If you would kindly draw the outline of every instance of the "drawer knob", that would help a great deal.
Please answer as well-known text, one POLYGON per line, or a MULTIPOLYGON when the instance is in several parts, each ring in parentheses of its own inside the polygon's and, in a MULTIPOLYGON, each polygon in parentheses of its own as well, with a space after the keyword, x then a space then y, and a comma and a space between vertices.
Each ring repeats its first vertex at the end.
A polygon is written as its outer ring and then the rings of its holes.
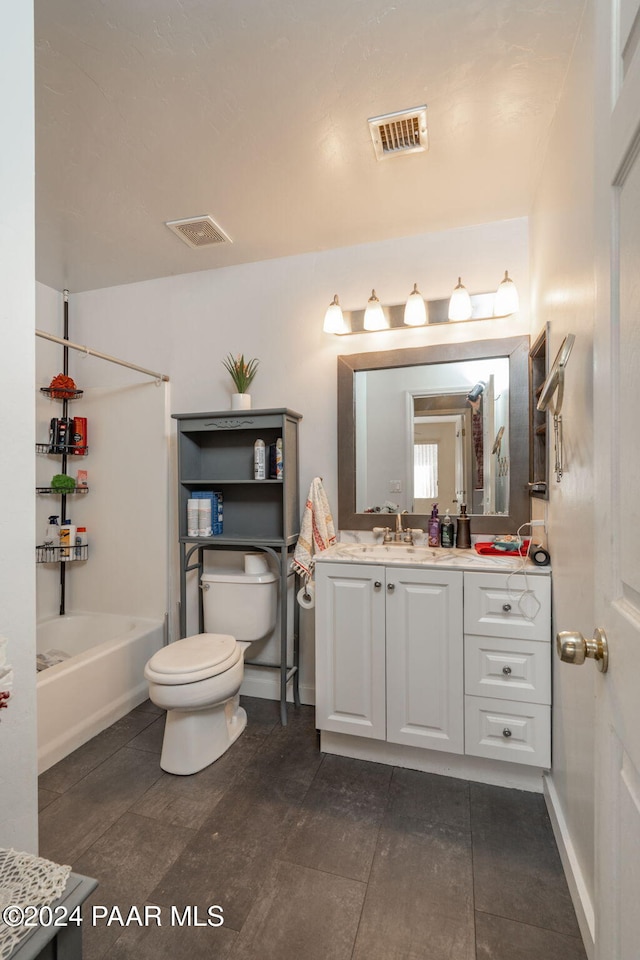
POLYGON ((374 582, 374 586, 376 589, 380 589, 382 585, 380 581, 376 581, 374 582))
POLYGON ((507 613, 511 611, 511 604, 508 603, 504 603, 502 607, 503 611, 507 613))
POLYGON ((503 675, 507 676, 511 675, 512 671, 510 667, 505 665, 502 669, 503 675))
POLYGON ((506 726, 503 730, 503 735, 505 738, 509 738, 513 735, 512 734, 511 730, 507 727, 506 726))
POLYGON ((387 586, 387 590, 392 593, 395 588, 395 584, 391 583, 390 582, 387 586))

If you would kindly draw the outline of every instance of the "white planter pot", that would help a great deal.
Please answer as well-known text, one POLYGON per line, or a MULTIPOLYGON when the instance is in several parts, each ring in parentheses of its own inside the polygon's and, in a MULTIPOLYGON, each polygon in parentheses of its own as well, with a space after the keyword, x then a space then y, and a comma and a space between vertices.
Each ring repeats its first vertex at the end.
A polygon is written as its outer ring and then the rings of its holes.
POLYGON ((231 409, 236 410, 251 409, 251 395, 247 393, 233 393, 231 396, 231 409))

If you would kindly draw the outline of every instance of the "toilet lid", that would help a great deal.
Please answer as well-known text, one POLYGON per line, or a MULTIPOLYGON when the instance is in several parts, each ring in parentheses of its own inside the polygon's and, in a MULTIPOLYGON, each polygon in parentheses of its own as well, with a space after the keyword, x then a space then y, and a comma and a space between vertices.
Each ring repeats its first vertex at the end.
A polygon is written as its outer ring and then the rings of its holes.
POLYGON ((194 682, 221 674, 235 665, 242 658, 242 650, 233 636, 220 634, 205 634, 191 636, 171 643, 160 650, 150 659, 145 668, 145 678, 160 684, 177 684, 194 682))

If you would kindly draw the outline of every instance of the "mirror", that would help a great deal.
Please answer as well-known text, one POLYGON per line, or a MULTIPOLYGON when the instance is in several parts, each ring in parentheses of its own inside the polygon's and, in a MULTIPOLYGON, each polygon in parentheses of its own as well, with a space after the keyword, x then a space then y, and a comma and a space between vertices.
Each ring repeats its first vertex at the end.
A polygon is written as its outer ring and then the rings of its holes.
POLYGON ((410 514, 408 525, 425 529, 433 502, 438 502, 441 515, 448 509, 455 517, 462 502, 467 503, 474 533, 510 533, 529 518, 528 475, 528 336, 504 339, 344 356, 338 357, 339 528, 364 529, 386 525, 385 514, 399 509, 410 514))

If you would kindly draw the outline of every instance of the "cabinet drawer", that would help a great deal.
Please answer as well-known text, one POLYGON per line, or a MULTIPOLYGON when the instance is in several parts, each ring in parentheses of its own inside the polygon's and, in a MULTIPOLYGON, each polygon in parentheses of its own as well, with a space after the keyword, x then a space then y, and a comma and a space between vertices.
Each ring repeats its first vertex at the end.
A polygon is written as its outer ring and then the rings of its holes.
POLYGON ((475 756, 503 760, 542 767, 550 767, 550 706, 486 698, 465 696, 465 754, 475 756))
POLYGON ((467 695, 480 696, 544 704, 551 704, 550 660, 550 645, 538 642, 473 636, 465 636, 465 691, 467 695))
POLYGON ((541 641, 549 641, 551 616, 550 603, 550 582, 549 577, 512 575, 481 573, 465 573, 464 588, 464 632, 468 634, 541 641))

